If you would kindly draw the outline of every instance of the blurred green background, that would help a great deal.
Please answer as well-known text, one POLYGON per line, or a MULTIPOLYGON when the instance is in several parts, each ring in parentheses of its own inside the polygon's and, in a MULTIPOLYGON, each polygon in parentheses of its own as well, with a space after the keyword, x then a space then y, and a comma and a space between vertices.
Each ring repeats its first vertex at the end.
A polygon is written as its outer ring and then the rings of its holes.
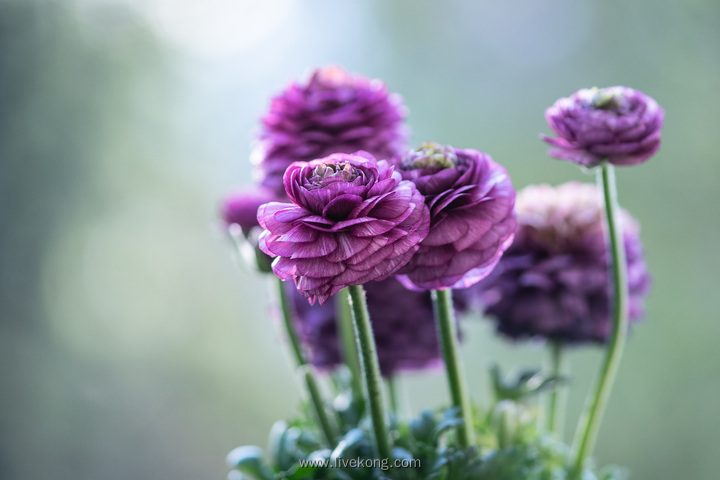
MULTIPOLYGON (((486 151, 509 169, 517 188, 533 183, 594 180, 571 164, 547 158, 537 134, 548 131, 542 112, 557 98, 589 86, 629 85, 650 94, 667 110, 662 151, 646 165, 618 170, 621 203, 640 220, 654 284, 645 324, 634 328, 596 450, 601 462, 629 466, 635 479, 714 479, 720 469, 720 294, 720 220, 717 210, 720 200, 720 2, 524 0, 497 2, 361 1, 137 0, 0 1, 0 479, 200 479, 225 478, 224 454, 239 444, 264 444, 272 422, 294 414, 300 394, 271 315, 269 282, 237 266, 215 218, 219 199, 237 186, 251 183, 248 142, 271 95, 315 66, 333 64, 386 81, 409 106, 414 146, 427 139, 486 151)), ((473 393, 479 400, 487 396, 487 363, 494 357, 506 368, 542 363, 542 346, 504 344, 481 319, 466 323, 465 355, 473 393)), ((600 358, 597 348, 572 352, 573 382, 567 433, 571 433, 600 358)), ((404 378, 405 402, 410 412, 446 401, 444 378, 436 374, 404 378)))

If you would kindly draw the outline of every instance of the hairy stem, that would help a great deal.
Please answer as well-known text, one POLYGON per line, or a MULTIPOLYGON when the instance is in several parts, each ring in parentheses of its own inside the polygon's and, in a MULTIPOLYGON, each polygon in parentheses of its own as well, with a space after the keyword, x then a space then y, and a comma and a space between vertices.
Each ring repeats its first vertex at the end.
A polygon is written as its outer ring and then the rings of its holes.
POLYGON ((458 441, 464 449, 473 444, 473 422, 469 396, 466 384, 461 360, 458 349, 457 334, 453 308, 451 289, 432 290, 432 298, 437 328, 442 350, 453 407, 459 408, 463 422, 458 428, 458 441))
POLYGON ((366 303, 365 293, 362 285, 348 286, 351 309, 353 313, 353 320, 360 361, 363 372, 363 379, 365 384, 366 400, 372 423, 378 454, 381 459, 389 459, 391 455, 391 449, 386 422, 383 400, 381 376, 375 343, 366 303))

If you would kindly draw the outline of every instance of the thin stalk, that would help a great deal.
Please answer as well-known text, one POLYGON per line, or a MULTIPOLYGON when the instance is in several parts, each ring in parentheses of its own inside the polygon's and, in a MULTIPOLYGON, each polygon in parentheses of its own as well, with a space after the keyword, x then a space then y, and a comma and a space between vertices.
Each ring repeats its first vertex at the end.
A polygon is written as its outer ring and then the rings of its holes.
POLYGON ((473 422, 469 396, 466 384, 461 360, 458 349, 457 334, 453 308, 451 289, 431 291, 437 329, 442 349, 453 407, 459 407, 463 422, 458 428, 458 440, 462 448, 466 448, 473 444, 473 422))
POLYGON ((574 442, 575 457, 574 466, 574 477, 579 478, 585 459, 592 455, 600 424, 617 372, 624 346, 628 325, 627 313, 628 303, 628 292, 625 254, 622 230, 618 217, 619 211, 613 166, 605 162, 599 173, 599 180, 602 184, 604 196, 607 225, 610 243, 612 279, 614 297, 613 314, 613 328, 594 395, 589 400, 588 406, 579 423, 574 442))
POLYGON ((336 319, 341 340, 342 351, 345 364, 347 365, 351 375, 351 384, 354 400, 361 400, 363 396, 362 374, 355 337, 353 324, 352 313, 350 306, 348 289, 346 288, 338 293, 335 301, 336 311, 336 319))
POLYGON ((366 401, 372 422, 378 455, 382 459, 389 459, 391 455, 391 449, 386 422, 383 400, 381 377, 375 343, 369 316, 367 309, 364 288, 360 285, 348 286, 350 303, 353 315, 353 320, 360 362, 363 372, 363 378, 365 385, 366 401))
POLYGON ((391 412, 397 417, 399 410, 398 403, 399 405, 398 392, 398 382, 397 377, 393 376, 386 378, 386 382, 391 412))
POLYGON ((283 325, 290 344, 292 353, 297 366, 299 367, 305 365, 306 361, 293 323, 292 321, 293 315, 292 309, 284 285, 284 281, 278 278, 277 281, 278 292, 282 313, 283 325))
MULTIPOLYGON (((562 439, 562 432, 564 424, 564 403, 565 392, 564 386, 557 383, 550 393, 548 402, 547 425, 547 430, 562 439), (563 392, 559 392, 560 388, 563 388, 563 392)), ((563 347, 562 342, 550 342, 550 366, 553 378, 559 379, 564 373, 563 356, 563 347)))
POLYGON ((278 279, 278 292, 282 311, 283 323, 297 366, 303 370, 303 379, 319 426, 329 447, 335 446, 336 436, 331 422, 324 407, 325 403, 323 399, 315 376, 313 373, 312 366, 308 364, 303 353, 292 319, 293 314, 287 294, 282 280, 278 279))
MULTIPOLYGON (((504 450, 512 446, 514 440, 515 430, 514 412, 509 408, 502 408, 499 413, 498 438, 498 446, 500 450, 504 450)), ((512 404, 506 404, 507 406, 512 404)))

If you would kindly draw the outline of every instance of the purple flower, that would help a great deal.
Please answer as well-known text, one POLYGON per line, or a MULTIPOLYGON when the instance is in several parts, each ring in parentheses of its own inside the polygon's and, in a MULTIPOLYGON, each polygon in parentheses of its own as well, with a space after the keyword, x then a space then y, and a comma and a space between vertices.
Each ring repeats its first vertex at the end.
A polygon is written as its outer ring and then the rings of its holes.
MULTIPOLYGON (((432 368, 442 365, 442 359, 439 347, 433 313, 432 304, 429 292, 418 292, 408 290, 392 277, 379 282, 370 282, 364 285, 382 375, 388 378, 401 371, 414 371, 432 368)), ((324 305, 309 305, 304 296, 289 282, 286 287, 294 308, 296 327, 301 341, 307 351, 310 362, 321 370, 331 370, 342 363, 341 349, 336 320, 335 299, 331 299, 324 305)), ((458 300, 455 304, 456 313, 461 313, 465 308, 465 304, 458 300)))
POLYGON ((271 203, 261 206, 258 212, 258 219, 264 230, 259 239, 260 248, 269 255, 280 257, 273 262, 273 272, 283 280, 294 280, 298 289, 313 303, 317 299, 322 303, 346 286, 363 284, 373 280, 382 280, 407 263, 427 234, 429 225, 429 213, 423 202, 423 198, 412 182, 402 180, 401 175, 385 161, 376 161, 367 151, 353 154, 335 154, 323 159, 292 164, 285 173, 284 182, 287 195, 292 203, 271 203))
POLYGON ((572 161, 588 167, 593 167, 605 160, 614 165, 632 165, 644 162, 659 149, 664 112, 655 100, 639 91, 627 87, 617 86, 600 89, 581 89, 570 97, 557 100, 554 105, 546 110, 545 116, 548 123, 559 138, 550 138, 543 135, 541 139, 555 147, 548 152, 551 156, 572 161))
MULTIPOLYGON (((554 188, 546 185, 528 187, 519 193, 516 206, 519 226, 513 244, 504 255, 492 275, 473 288, 485 307, 485 313, 496 321, 498 332, 514 339, 537 337, 569 343, 606 341, 612 329, 610 309, 611 295, 608 248, 603 223, 604 216, 601 192, 594 185, 571 182, 554 188)), ((643 314, 643 302, 650 285, 650 277, 644 260, 638 225, 626 211, 621 210, 620 216, 624 236, 630 297, 629 314, 630 321, 637 321, 643 314)))
POLYGON ((408 132, 403 123, 406 113, 400 96, 390 93, 381 81, 349 74, 338 66, 315 70, 306 83, 293 83, 272 100, 269 111, 262 119, 262 126, 252 159, 259 164, 261 184, 276 191, 280 195, 284 195, 283 175, 287 167, 295 161, 309 161, 336 153, 350 153, 361 150, 366 151, 380 159, 388 159, 405 151, 408 132))
POLYGON ((258 237, 262 230, 257 219, 257 213, 260 205, 281 199, 273 191, 263 187, 252 186, 244 188, 226 197, 221 208, 221 217, 227 229, 229 235, 238 250, 240 257, 247 265, 257 268, 259 272, 267 273, 271 272, 271 265, 272 259, 258 248, 258 237))
POLYGON ((489 155, 475 150, 462 150, 433 143, 426 143, 417 150, 409 152, 398 164, 404 179, 412 180, 422 194, 430 210, 431 220, 430 231, 409 263, 400 270, 398 278, 408 289, 423 290, 468 287, 488 275, 512 241, 516 225, 513 210, 515 192, 505 169, 493 161, 489 155))
POLYGON ((257 218, 258 207, 263 204, 281 200, 273 191, 263 187, 248 187, 235 192, 225 198, 221 208, 221 217, 227 226, 235 224, 239 225, 245 237, 248 237, 252 228, 259 226, 257 218))

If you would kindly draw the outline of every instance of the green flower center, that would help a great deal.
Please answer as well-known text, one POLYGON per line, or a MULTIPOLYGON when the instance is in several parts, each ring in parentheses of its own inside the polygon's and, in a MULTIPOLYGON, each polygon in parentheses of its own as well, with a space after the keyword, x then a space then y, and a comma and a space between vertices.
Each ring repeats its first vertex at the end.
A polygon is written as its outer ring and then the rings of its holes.
POLYGON ((609 111, 617 113, 622 113, 625 109, 627 102, 623 95, 611 88, 598 89, 597 87, 593 87, 593 97, 591 101, 591 106, 595 109, 609 111))
POLYGON ((434 142, 426 142, 417 149, 409 152, 402 160, 402 167, 407 170, 420 169, 429 167, 452 168, 458 165, 458 161, 457 156, 451 147, 442 145, 434 142))

